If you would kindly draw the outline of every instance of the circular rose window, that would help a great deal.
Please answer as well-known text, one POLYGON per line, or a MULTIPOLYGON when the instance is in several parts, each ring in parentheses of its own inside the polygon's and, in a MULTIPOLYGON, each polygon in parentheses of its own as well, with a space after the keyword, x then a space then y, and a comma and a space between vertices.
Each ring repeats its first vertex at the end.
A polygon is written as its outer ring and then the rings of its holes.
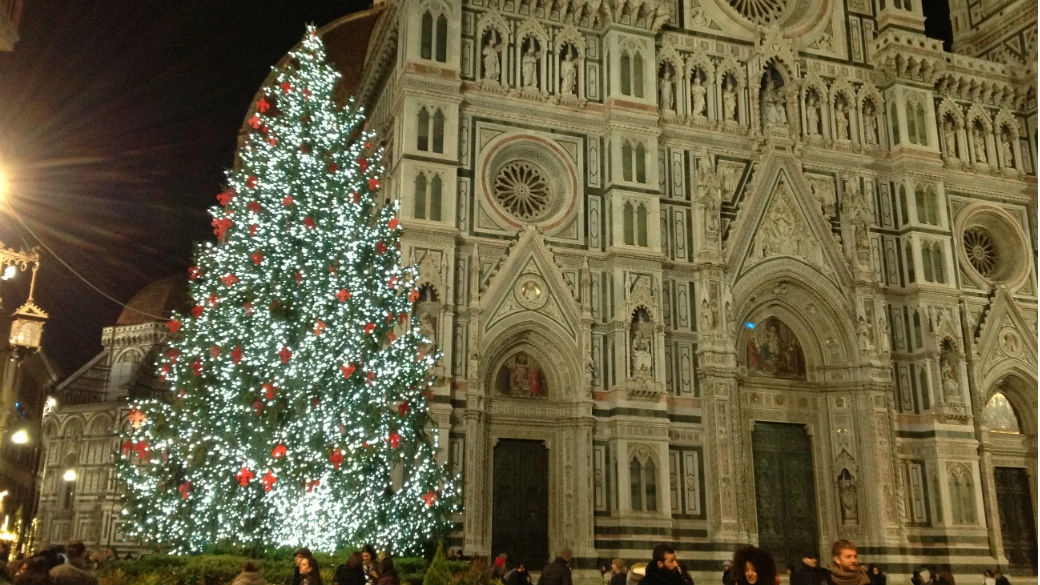
POLYGON ((963 245, 969 261, 973 268, 982 275, 988 277, 992 275, 997 265, 997 251, 995 243, 987 230, 977 226, 965 230, 963 237, 963 245))
POLYGON ((764 25, 777 20, 781 19, 787 6, 786 0, 729 0, 730 5, 738 11, 743 16, 749 20, 758 24, 764 25))
POLYGON ((494 195, 498 203, 513 216, 526 221, 537 220, 541 218, 550 206, 551 196, 549 185, 542 172, 536 167, 524 161, 516 161, 507 164, 500 168, 495 179, 494 195))
POLYGON ((536 225, 549 230, 573 220, 579 202, 577 176, 570 156, 556 144, 539 136, 523 135, 505 135, 487 144, 481 166, 482 182, 487 211, 511 226, 536 225))
POLYGON ((1001 284, 1014 288, 1025 282, 1028 276, 1031 259, 1028 252, 1031 247, 1020 223, 1002 209, 988 205, 976 205, 965 209, 957 219, 957 231, 960 244, 958 254, 966 271, 982 284, 1001 284))

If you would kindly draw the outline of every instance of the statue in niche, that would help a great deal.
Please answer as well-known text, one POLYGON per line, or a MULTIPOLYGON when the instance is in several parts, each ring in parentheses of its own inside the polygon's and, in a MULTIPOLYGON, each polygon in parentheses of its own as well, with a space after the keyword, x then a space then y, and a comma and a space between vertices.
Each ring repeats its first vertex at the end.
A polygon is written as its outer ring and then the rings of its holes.
POLYGON ((652 337, 653 327, 648 314, 644 309, 638 309, 634 315, 631 327, 631 368, 633 377, 649 377, 652 373, 652 337))
POLYGON ((987 164, 986 148, 984 130, 980 124, 975 124, 973 131, 973 137, 975 161, 980 164, 987 164))
POLYGON ((849 129, 850 125, 848 107, 843 99, 839 99, 836 105, 836 119, 837 139, 842 140, 849 140, 850 138, 849 129))
POLYGON ((560 65, 560 95, 574 95, 576 88, 576 50, 569 45, 564 45, 562 59, 560 65))
POLYGON ((843 524, 858 524, 857 486, 854 478, 847 469, 843 469, 838 478, 837 484, 839 501, 842 519, 843 524))
POLYGON ((806 97, 806 108, 807 136, 817 136, 821 134, 819 128, 820 124, 819 98, 814 91, 809 91, 806 97))
POLYGON ((674 85, 673 76, 669 66, 666 64, 663 68, 659 82, 660 86, 660 105, 662 109, 668 112, 674 112, 675 108, 674 97, 674 85))
POLYGON ((510 357, 502 366, 496 379, 496 388, 500 394, 512 396, 535 397, 545 397, 547 392, 545 376, 538 364, 528 353, 520 352, 510 357))
POLYGON ((870 351, 874 349, 874 346, 871 340, 872 336, 872 326, 862 315, 857 318, 856 329, 857 335, 859 342, 860 349, 864 351, 870 351))
POLYGON ((945 117, 943 124, 944 139, 947 151, 948 157, 953 158, 957 158, 957 152, 956 133, 957 129, 954 121, 949 117, 945 117))
POLYGON ((707 88, 703 85, 700 70, 694 70, 693 75, 693 82, 691 86, 691 114, 697 118, 705 118, 707 88))
POLYGON ((775 317, 770 317, 763 322, 754 325, 746 346, 746 363, 749 374, 761 375, 784 378, 805 379, 805 364, 803 351, 793 332, 781 321, 775 317))
POLYGON ((1013 168, 1014 166, 1012 143, 1010 132, 1005 131, 1001 133, 1000 146, 1001 157, 1002 161, 1001 161, 1004 168, 1013 168))
POLYGON ((941 353, 939 362, 941 383, 942 392, 944 401, 948 403, 959 403, 961 400, 960 387, 957 374, 957 360, 954 353, 954 348, 952 342, 948 339, 944 339, 941 343, 941 353))
POLYGON ((539 58, 541 53, 538 49, 536 40, 532 38, 528 42, 528 47, 521 60, 521 69, 522 87, 525 89, 532 89, 537 90, 539 87, 538 64, 539 58))
POLYGON ((878 322, 878 336, 881 346, 881 350, 886 353, 890 351, 890 338, 889 340, 890 331, 887 318, 887 309, 883 308, 879 313, 878 322))
POLYGON ((786 100, 782 85, 777 79, 778 75, 773 71, 766 72, 765 86, 762 93, 763 115, 766 127, 782 127, 787 125, 786 100))
POLYGON ((879 133, 877 111, 872 101, 865 101, 863 112, 864 114, 865 142, 869 145, 877 145, 879 142, 879 133))
POLYGON ((735 122, 737 119, 737 114, 736 93, 735 88, 736 82, 731 80, 730 76, 726 76, 723 82, 722 93, 722 97, 724 120, 728 122, 735 122))
POLYGON ((499 52, 500 44, 497 39, 497 35, 494 31, 490 31, 487 41, 482 50, 483 59, 482 60, 485 80, 500 83, 500 57, 499 52))

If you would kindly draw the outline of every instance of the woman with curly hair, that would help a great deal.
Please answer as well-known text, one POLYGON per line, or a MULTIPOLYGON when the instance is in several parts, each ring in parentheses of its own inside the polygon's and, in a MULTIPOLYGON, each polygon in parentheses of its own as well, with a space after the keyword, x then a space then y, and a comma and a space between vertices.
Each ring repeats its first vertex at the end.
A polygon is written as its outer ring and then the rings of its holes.
POLYGON ((740 548, 735 552, 733 564, 731 568, 731 582, 741 585, 778 585, 778 579, 775 562, 769 553, 762 549, 749 545, 740 548))

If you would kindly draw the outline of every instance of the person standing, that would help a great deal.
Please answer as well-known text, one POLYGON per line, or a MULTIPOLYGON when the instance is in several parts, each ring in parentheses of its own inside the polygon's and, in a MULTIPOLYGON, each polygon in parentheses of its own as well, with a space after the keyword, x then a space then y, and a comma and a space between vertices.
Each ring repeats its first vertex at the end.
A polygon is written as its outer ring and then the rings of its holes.
POLYGON ((361 551, 362 561, 362 571, 365 577, 365 582, 371 584, 375 582, 378 576, 378 571, 375 562, 375 549, 370 545, 365 545, 361 551))
POLYGON ((312 556, 301 557, 299 566, 300 580, 299 585, 324 585, 320 573, 320 568, 316 559, 312 556))
POLYGON ((823 578, 818 567, 819 561, 818 555, 812 551, 802 556, 800 563, 794 570, 791 575, 790 580, 790 585, 819 585, 823 578))
POLYGON ((52 583, 56 585, 98 585, 98 577, 87 569, 86 560, 86 549, 83 541, 75 540, 69 543, 66 548, 66 560, 64 564, 60 564, 50 569, 49 574, 52 583))
POLYGON ((300 571, 300 566, 302 559, 312 557, 312 552, 307 548, 300 548, 294 554, 294 569, 292 577, 287 581, 287 585, 300 585, 302 577, 300 571))
POLYGON ((777 581, 776 563, 767 551, 753 546, 744 546, 737 550, 734 556, 734 562, 731 570, 732 582, 738 585, 775 585, 777 581))
POLYGON ((887 585, 887 577, 878 565, 871 565, 868 571, 868 575, 871 585, 887 585))
POLYGON ((867 585, 870 581, 863 568, 859 566, 856 546, 850 541, 841 539, 834 542, 832 546, 832 561, 828 581, 829 585, 867 585))
POLYGON ((531 585, 531 577, 524 563, 519 563, 516 568, 508 572, 504 581, 505 585, 531 585))
POLYGON ((538 585, 572 585, 572 581, 571 570, 569 565, 572 558, 572 553, 570 549, 566 547, 561 549, 557 558, 544 568, 538 582, 538 585))
POLYGON ((611 563, 610 577, 608 585, 626 585, 627 581, 627 567, 625 561, 619 558, 614 558, 611 563))
POLYGON ((995 585, 1010 585, 1010 582, 1007 577, 1003 575, 999 568, 995 570, 994 575, 995 581, 995 585))
POLYGON ((247 560, 243 565, 242 571, 232 579, 231 585, 267 585, 266 581, 263 577, 260 571, 260 566, 258 562, 254 560, 247 560))
POLYGON ((365 585, 366 578, 362 568, 362 553, 355 551, 348 558, 346 562, 337 568, 333 581, 333 585, 365 585))
POLYGON ((645 575, 639 585, 685 585, 675 551, 669 544, 661 543, 653 549, 651 561, 646 566, 645 575))

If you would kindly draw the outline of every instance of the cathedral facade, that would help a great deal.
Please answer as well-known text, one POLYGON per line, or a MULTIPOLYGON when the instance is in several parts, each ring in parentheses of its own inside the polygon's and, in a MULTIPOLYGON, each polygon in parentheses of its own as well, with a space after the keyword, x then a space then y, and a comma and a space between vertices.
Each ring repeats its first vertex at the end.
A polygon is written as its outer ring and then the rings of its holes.
POLYGON ((1037 387, 1035 3, 962 1, 953 5, 954 53, 926 35, 919 0, 662 0, 658 1, 410 0, 384 3, 323 30, 340 64, 365 53, 364 64, 345 67, 344 91, 357 95, 385 140, 390 191, 400 203, 406 256, 419 265, 423 284, 416 312, 445 355, 437 373, 436 400, 445 458, 464 479, 465 511, 458 517, 452 545, 471 555, 508 554, 539 568, 558 549, 569 546, 582 567, 608 557, 644 560, 657 541, 673 542, 694 571, 714 571, 739 543, 758 543, 789 564, 811 549, 828 559, 831 540, 848 537, 859 545, 861 558, 902 574, 923 563, 979 573, 993 564, 1036 576, 1036 433, 1037 387))
MULTIPOLYGON (((830 541, 845 537, 857 543, 861 559, 901 575, 923 565, 976 574, 998 565, 1030 581, 1037 576, 1036 3, 953 0, 954 53, 925 35, 921 0, 394 0, 336 21, 321 30, 344 77, 342 92, 357 95, 385 142, 388 194, 400 204, 404 257, 421 268, 418 321, 444 354, 435 374, 434 408, 443 460, 461 476, 465 501, 448 544, 469 556, 507 554, 540 569, 563 546, 573 550, 576 568, 592 569, 598 559, 646 560, 656 542, 672 542, 691 570, 709 579, 740 543, 755 543, 773 552, 781 566, 813 550, 828 560, 830 541)), ((61 477, 68 451, 94 432, 114 454, 119 402, 63 405, 44 422, 48 444, 41 496, 43 540, 76 537, 112 544, 120 533, 110 458, 98 451, 93 487, 73 489, 61 477)), ((106 401, 153 382, 127 385, 161 332, 161 324, 132 323, 108 331, 107 353, 62 386, 69 394, 84 384, 106 401)))

